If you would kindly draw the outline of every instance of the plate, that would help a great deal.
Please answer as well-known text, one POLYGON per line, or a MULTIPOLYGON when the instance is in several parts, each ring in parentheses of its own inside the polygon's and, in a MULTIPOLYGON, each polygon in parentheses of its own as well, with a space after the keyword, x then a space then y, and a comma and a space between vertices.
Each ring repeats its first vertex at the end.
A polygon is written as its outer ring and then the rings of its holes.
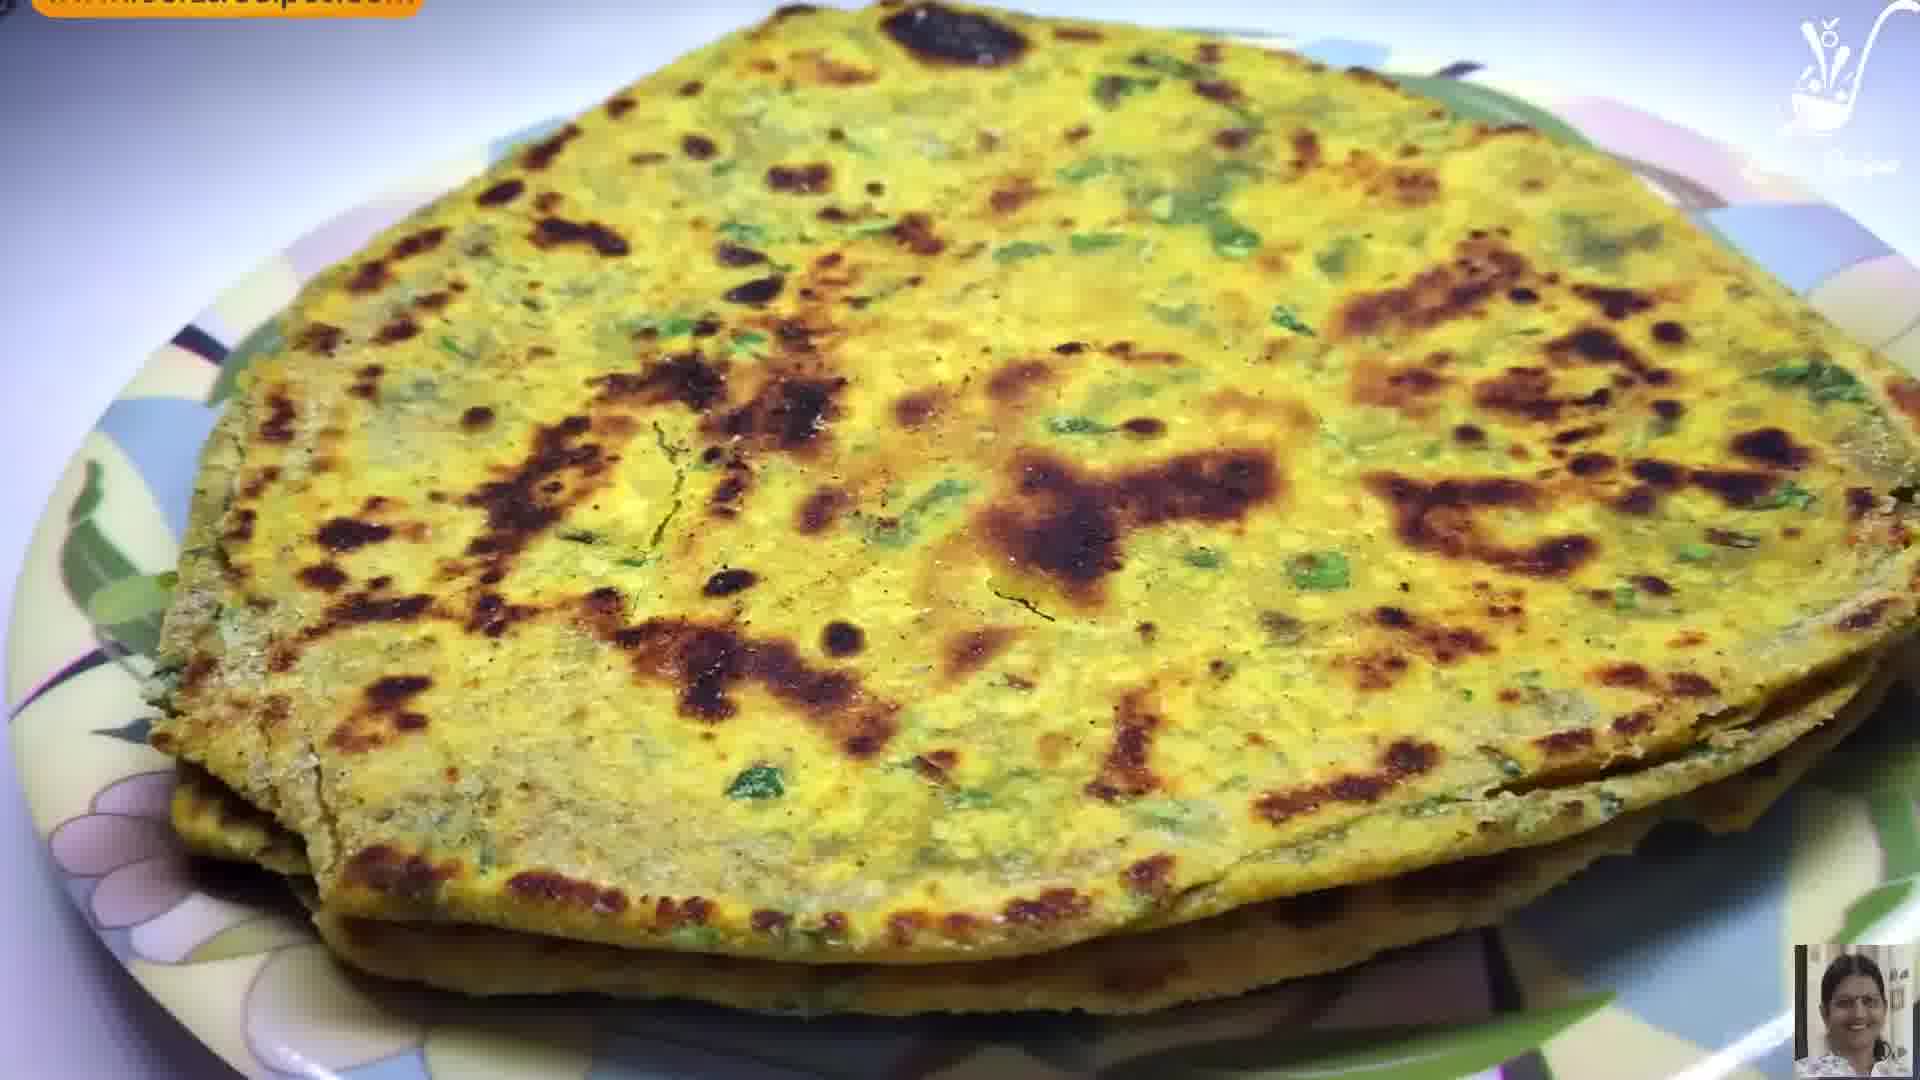
MULTIPOLYGON (((1747 833, 1700 846, 1684 831, 1662 831, 1636 858, 1607 860, 1501 925, 1389 953, 1361 967, 1237 998, 1124 1021, 1046 1015, 898 1020, 768 1018, 689 1004, 636 1004, 585 998, 483 1001, 375 982, 338 968, 291 901, 249 874, 189 863, 166 823, 171 761, 147 747, 138 679, 149 670, 160 614, 132 579, 172 568, 184 529, 199 450, 248 358, 277 335, 276 316, 307 278, 553 124, 513 134, 379 194, 316 228, 237 283, 154 354, 91 431, 62 478, 31 543, 11 625, 7 695, 13 748, 31 813, 66 890, 124 968, 226 1061, 247 1076, 362 1080, 883 1076, 897 1079, 1177 1075, 1204 1061, 1207 1075, 1606 1077, 1787 1075, 1792 1054, 1792 943, 1920 939, 1920 827, 1910 795, 1920 777, 1920 748, 1889 722, 1917 704, 1905 687, 1852 742, 1865 766, 1821 768, 1747 833)), ((1612 152, 1664 198, 1785 282, 1854 336, 1920 373, 1920 271, 1836 208, 1713 141, 1617 102, 1507 80, 1475 63, 1425 59, 1366 42, 1213 31, 1234 38, 1388 72, 1476 117, 1533 123, 1612 152)))

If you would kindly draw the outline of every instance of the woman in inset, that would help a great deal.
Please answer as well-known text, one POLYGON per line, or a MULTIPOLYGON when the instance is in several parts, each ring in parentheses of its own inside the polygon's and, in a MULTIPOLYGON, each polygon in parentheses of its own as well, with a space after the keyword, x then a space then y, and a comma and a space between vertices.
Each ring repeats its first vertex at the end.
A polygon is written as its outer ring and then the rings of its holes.
POLYGON ((1866 955, 1841 954, 1828 967, 1821 981, 1820 1015, 1826 1029, 1827 1054, 1796 1061, 1796 1077, 1910 1077, 1909 1067, 1893 1057, 1891 1045, 1882 1038, 1888 1007, 1885 983, 1878 965, 1866 955))

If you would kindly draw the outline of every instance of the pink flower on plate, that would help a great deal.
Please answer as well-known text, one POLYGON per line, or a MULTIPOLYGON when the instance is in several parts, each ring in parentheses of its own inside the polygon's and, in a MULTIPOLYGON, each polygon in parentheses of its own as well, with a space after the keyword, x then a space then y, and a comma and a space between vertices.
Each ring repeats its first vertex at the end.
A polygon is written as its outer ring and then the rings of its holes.
POLYGON ((63 822, 48 839, 56 865, 73 877, 99 879, 85 907, 91 922, 101 931, 126 930, 133 953, 153 963, 174 964, 204 961, 311 938, 304 927, 286 925, 284 916, 199 891, 190 860, 167 818, 176 775, 171 770, 130 775, 101 791, 92 802, 92 813, 63 822), (234 948, 201 949, 225 931, 249 923, 249 930, 235 937, 234 948))

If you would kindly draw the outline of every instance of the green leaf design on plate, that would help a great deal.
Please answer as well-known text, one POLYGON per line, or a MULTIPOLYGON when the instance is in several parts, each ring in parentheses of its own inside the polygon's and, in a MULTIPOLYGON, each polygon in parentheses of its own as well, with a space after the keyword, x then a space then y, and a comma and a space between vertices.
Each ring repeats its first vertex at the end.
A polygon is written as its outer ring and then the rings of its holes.
POLYGON ((238 377, 247 366, 261 355, 279 350, 285 346, 282 319, 276 316, 257 328, 231 349, 225 360, 207 399, 207 405, 217 406, 231 396, 237 388, 238 377))
POLYGON ((271 951, 289 945, 305 944, 314 938, 300 923, 279 916, 270 915, 241 922, 222 931, 195 948, 185 959, 186 964, 208 963, 271 951))
POLYGON ((104 498, 104 490, 102 480, 104 469, 97 461, 87 460, 85 468, 85 477, 81 491, 74 501, 69 512, 69 524, 76 524, 92 516, 104 498))
POLYGON ((1884 872, 1887 878, 1904 878, 1920 873, 1920 826, 1916 822, 1912 797, 1909 792, 1880 789, 1869 795, 1869 813, 1884 856, 1884 872))
POLYGON ((74 604, 93 622, 101 633, 131 652, 151 656, 157 649, 165 603, 164 590, 170 590, 170 574, 144 576, 94 522, 93 517, 104 497, 103 469, 97 461, 86 462, 86 478, 70 512, 70 528, 62 546, 60 559, 62 582, 74 604), (155 589, 164 591, 156 607, 155 589))
POLYGON ((1390 1077, 1394 1080, 1451 1080, 1496 1066, 1539 1046, 1609 1004, 1612 993, 1587 996, 1560 1006, 1499 1015, 1480 1022, 1456 1025, 1413 1025, 1363 1029, 1300 1031, 1293 1027, 1249 1038, 1178 1047, 1115 1064, 1099 1074, 1105 1080, 1271 1080, 1346 1077, 1390 1077))
POLYGON ((1389 78, 1410 92, 1439 101, 1460 117, 1496 125, 1522 124, 1534 127, 1550 138, 1576 146, 1591 147, 1590 141, 1568 123, 1540 107, 1484 85, 1463 80, 1409 75, 1389 74, 1389 78))
POLYGON ((87 612, 90 619, 104 625, 116 625, 163 614, 171 601, 172 591, 177 582, 177 573, 169 571, 158 574, 127 577, 114 581, 95 592, 88 605, 87 612))
POLYGON ((1840 931, 1834 940, 1841 944, 1857 943, 1865 933, 1908 899, 1914 889, 1914 880, 1909 878, 1883 884, 1860 897, 1847 908, 1840 931))
POLYGON ((141 746, 148 746, 148 737, 152 724, 152 719, 143 717, 133 720, 119 728, 94 729, 91 733, 118 739, 141 746))

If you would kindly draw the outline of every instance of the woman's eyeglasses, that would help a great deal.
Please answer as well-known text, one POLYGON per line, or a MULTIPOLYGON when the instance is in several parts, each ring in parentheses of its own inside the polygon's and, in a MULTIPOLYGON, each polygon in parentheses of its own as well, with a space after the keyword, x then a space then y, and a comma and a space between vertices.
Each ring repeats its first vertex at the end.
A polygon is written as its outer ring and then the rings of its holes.
POLYGON ((1831 1007, 1837 1009, 1850 1009, 1856 1004, 1870 1010, 1878 1010, 1884 1007, 1886 1003, 1884 998, 1876 995, 1865 995, 1858 997, 1841 997, 1833 999, 1831 1007))

